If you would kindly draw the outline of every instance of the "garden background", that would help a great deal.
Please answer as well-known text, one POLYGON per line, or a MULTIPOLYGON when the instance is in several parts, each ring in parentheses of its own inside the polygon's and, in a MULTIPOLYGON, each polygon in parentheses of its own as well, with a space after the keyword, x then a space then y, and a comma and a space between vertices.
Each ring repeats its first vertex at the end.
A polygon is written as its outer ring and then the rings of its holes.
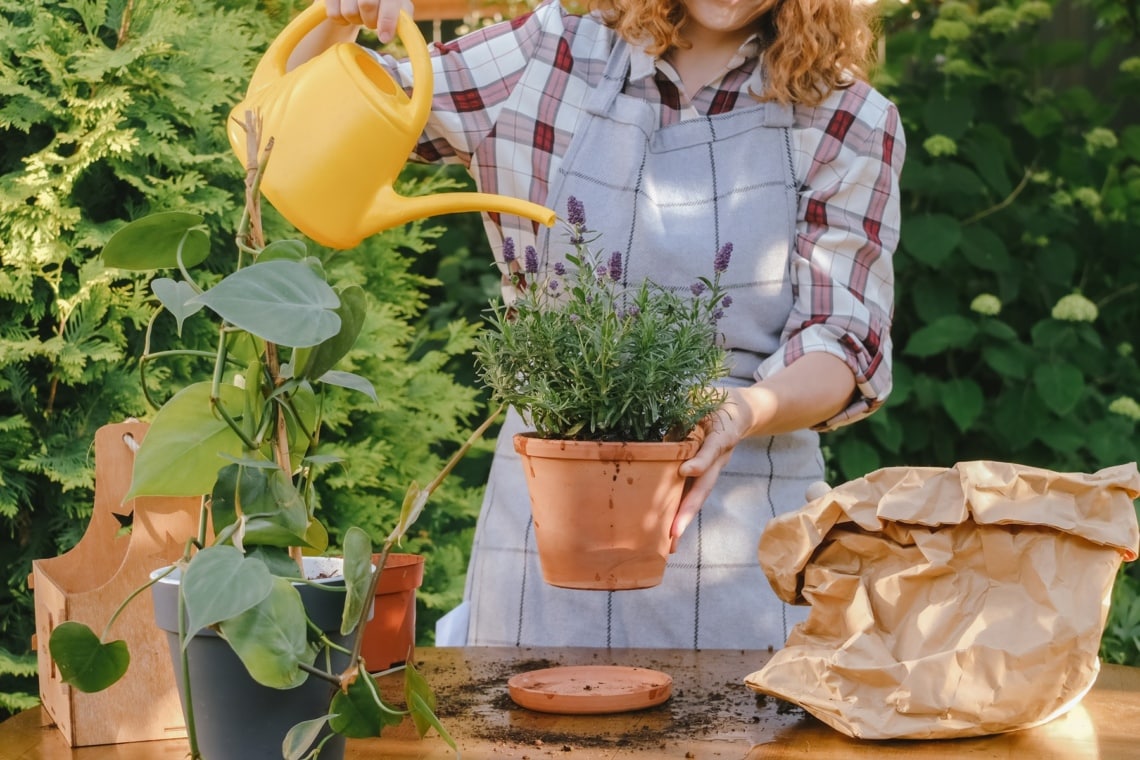
MULTIPOLYGON (((904 223, 896 261, 895 388, 887 406, 868 421, 824 436, 833 483, 891 464, 946 466, 968 459, 1006 460, 1066 471, 1090 471, 1139 458, 1140 376, 1135 342, 1140 328, 1140 12, 1139 0, 881 0, 883 21, 874 83, 898 104, 910 145, 902 182, 904 223)), ((98 426, 145 414, 136 358, 153 304, 144 280, 104 269, 96 255, 118 225, 150 211, 179 208, 205 215, 222 262, 240 211, 242 171, 227 145, 223 123, 267 43, 297 9, 278 0, 0 0, 0 716, 36 704, 30 561, 65 551, 81 537, 92 504, 92 440, 98 426)), ((476 215, 454 215, 382 233, 350 252, 324 252, 325 264, 363 283, 374 303, 350 368, 374 382, 380 407, 359 394, 339 396, 324 449, 346 459, 320 483, 321 509, 334 529, 356 523, 385 536, 410 481, 425 483, 488 411, 471 369, 470 347, 482 311, 499 290, 476 215)), ((458 602, 490 451, 485 441, 435 495, 403 550, 427 555, 426 576, 419 597, 419 643, 431 643, 434 620, 458 602)), ((1140 665, 1140 562, 1121 569, 1101 652, 1108 661, 1140 665)), ((403 193, 431 192, 467 184, 458 168, 410 167, 403 176, 403 193)), ((179 360, 152 374, 153 389, 209 369, 179 360)), ((429 36, 450 35, 488 15, 474 6, 464 23, 424 24, 429 36)), ((183 330, 210 344, 214 338, 190 318, 183 330)), ((156 344, 174 330, 173 320, 159 320, 156 344)), ((288 228, 270 213, 269 239, 288 228)))

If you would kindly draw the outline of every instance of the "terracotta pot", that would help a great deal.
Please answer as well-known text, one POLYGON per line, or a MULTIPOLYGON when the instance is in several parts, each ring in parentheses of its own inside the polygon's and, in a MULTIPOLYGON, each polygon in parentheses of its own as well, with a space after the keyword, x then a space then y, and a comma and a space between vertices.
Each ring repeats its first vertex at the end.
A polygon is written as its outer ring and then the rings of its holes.
MULTIPOLYGON (((389 554, 377 585, 373 615, 364 628, 362 652, 368 667, 373 672, 404 663, 413 654, 415 637, 415 595, 423 580, 424 560, 423 555, 405 554, 389 554)), ((374 554, 373 563, 380 562, 380 554, 374 554)))
POLYGON ((614 590, 648 588, 661 583, 670 546, 669 530, 680 503, 686 480, 677 473, 680 463, 694 455, 700 444, 696 438, 674 443, 630 443, 541 439, 532 434, 517 434, 512 441, 522 458, 531 501, 536 541, 544 579, 550 585, 579 589, 614 590))

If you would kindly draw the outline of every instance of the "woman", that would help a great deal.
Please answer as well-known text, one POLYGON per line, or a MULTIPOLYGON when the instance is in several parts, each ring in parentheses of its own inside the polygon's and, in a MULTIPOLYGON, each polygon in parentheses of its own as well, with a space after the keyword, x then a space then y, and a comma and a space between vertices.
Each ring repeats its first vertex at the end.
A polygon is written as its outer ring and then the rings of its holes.
MULTIPOLYGON (((552 0, 525 16, 475 32, 434 50, 435 90, 432 116, 417 149, 418 160, 464 162, 483 191, 525 198, 564 213, 570 195, 584 201, 589 227, 602 233, 605 248, 622 250, 628 272, 682 287, 707 270, 714 251, 728 241, 735 247, 728 286, 734 302, 721 324, 733 360, 726 407, 703 422, 708 436, 681 473, 692 478, 673 528, 675 550, 659 588, 615 593, 558 589, 542 583, 534 549, 527 492, 510 436, 524 425, 511 413, 500 436, 473 547, 460 635, 446 644, 758 648, 783 646, 790 627, 807 612, 775 599, 757 563, 756 545, 767 518, 803 505, 806 489, 824 476, 817 432, 863 418, 882 403, 890 389, 891 258, 899 231, 898 180, 905 148, 895 107, 859 78, 871 43, 864 0, 594 0, 591 14, 572 14, 552 0)), ((393 35, 400 0, 324 0, 329 19, 307 38, 293 65, 336 41, 354 39, 360 26, 375 27, 382 42, 393 35)), ((498 259, 504 238, 547 254, 561 242, 525 219, 486 214, 485 228, 498 259)), ((408 67, 384 56, 383 63, 410 88, 408 67)))

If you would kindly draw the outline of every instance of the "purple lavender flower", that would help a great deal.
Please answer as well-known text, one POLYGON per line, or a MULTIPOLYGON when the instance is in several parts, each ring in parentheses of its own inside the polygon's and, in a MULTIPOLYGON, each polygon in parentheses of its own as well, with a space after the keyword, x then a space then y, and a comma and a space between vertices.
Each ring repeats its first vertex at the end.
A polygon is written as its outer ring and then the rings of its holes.
POLYGON ((640 314, 640 309, 635 303, 627 309, 626 313, 626 317, 633 319, 637 318, 640 314))
POLYGON ((548 288, 551 293, 556 293, 560 286, 559 280, 555 279, 551 279, 548 283, 548 288))
POLYGON ((727 308, 731 306, 733 302, 731 295, 725 295, 721 301, 721 305, 723 308, 727 308))
POLYGON ((577 227, 584 227, 586 223, 584 204, 574 196, 570 196, 567 200, 567 220, 570 225, 577 227))
POLYGON ((713 312, 712 317, 713 321, 716 322, 720 320, 724 315, 723 309, 718 308, 713 312))
POLYGON ((694 297, 699 297, 704 293, 706 289, 706 285, 701 281, 697 281, 691 285, 689 289, 694 297))
POLYGON ((598 264, 595 268, 595 273, 598 284, 603 284, 608 276, 608 267, 604 264, 598 264))
POLYGON ((622 257, 620 251, 615 251, 611 253, 609 262, 608 273, 611 280, 618 283, 622 277, 622 257))
POLYGON ((559 276, 565 276, 566 272, 565 266, 563 262, 559 261, 554 264, 553 269, 554 273, 559 276))
POLYGON ((504 239, 502 249, 502 255, 504 262, 509 263, 515 260, 516 256, 514 238, 508 237, 504 239))
POLYGON ((537 273, 539 268, 537 251, 533 246, 529 245, 525 247, 524 257, 525 265, 525 271, 529 273, 537 273))
POLYGON ((569 319, 572 323, 576 323, 577 322, 581 319, 580 315, 576 313, 573 313, 569 315, 569 319))
POLYGON ((728 267, 733 249, 733 244, 730 241, 721 247, 714 258, 714 272, 719 273, 723 273, 728 267))

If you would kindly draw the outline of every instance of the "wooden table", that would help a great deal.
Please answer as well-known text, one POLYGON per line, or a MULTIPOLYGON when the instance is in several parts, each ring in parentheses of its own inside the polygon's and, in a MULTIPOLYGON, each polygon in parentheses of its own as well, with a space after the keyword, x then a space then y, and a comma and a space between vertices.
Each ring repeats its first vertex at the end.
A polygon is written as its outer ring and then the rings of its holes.
MULTIPOLYGON (((862 742, 849 739, 788 704, 760 697, 742 684, 742 679, 767 661, 768 653, 732 651, 452 648, 422 648, 416 651, 418 667, 437 691, 440 719, 459 743, 464 759, 599 760, 646 758, 693 758, 697 760, 781 758, 853 759, 905 757, 909 760, 976 758, 1020 760, 1126 760, 1140 757, 1140 669, 1105 665, 1095 687, 1075 710, 1045 726, 998 736, 947 741, 862 742), (505 685, 511 674, 559 664, 617 664, 654 668, 674 678, 674 696, 665 704, 637 712, 602 716, 560 716, 533 712, 513 705, 505 685)), ((185 760, 186 746, 184 741, 149 742, 69 749, 57 729, 41 726, 39 709, 23 712, 0 725, 0 760, 185 760)), ((377 739, 348 741, 347 759, 444 760, 455 755, 435 734, 420 741, 408 721, 377 739)), ((402 676, 395 674, 382 678, 384 689, 398 695, 402 676)))

